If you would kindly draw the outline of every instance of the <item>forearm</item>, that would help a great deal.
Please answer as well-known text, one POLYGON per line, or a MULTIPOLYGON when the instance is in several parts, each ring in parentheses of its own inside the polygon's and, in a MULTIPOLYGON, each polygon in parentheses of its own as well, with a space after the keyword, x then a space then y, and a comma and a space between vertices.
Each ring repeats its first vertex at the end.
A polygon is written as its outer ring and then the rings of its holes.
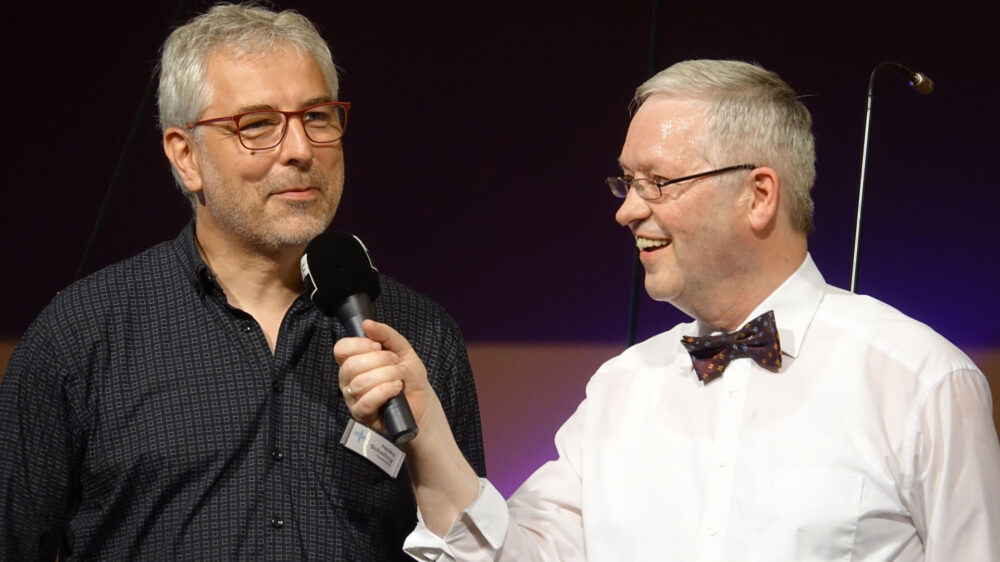
POLYGON ((416 500, 427 528, 439 536, 445 535, 460 512, 476 499, 479 491, 479 482, 477 474, 464 457, 447 423, 439 402, 435 398, 433 408, 429 403, 423 424, 417 437, 407 444, 407 461, 416 500))

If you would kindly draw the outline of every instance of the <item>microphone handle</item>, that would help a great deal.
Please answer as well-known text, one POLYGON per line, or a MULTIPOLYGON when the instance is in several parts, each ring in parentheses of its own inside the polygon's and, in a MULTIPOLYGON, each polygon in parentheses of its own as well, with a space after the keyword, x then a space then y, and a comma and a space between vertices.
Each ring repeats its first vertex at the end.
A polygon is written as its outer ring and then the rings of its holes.
MULTIPOLYGON (((413 439, 418 434, 418 427, 413 417, 411 410, 403 392, 387 401, 379 410, 388 436, 392 442, 400 445, 413 439)), ((337 311, 336 316, 350 337, 366 337, 362 328, 363 319, 371 317, 371 298, 366 292, 348 296, 337 311)))

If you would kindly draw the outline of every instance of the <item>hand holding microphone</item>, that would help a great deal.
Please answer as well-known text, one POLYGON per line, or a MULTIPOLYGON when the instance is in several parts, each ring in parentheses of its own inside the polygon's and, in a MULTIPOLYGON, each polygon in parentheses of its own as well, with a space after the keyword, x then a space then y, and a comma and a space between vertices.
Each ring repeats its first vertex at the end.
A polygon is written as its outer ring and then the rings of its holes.
MULTIPOLYGON (((365 247, 357 237, 343 232, 327 231, 318 236, 308 244, 300 263, 301 271, 307 294, 321 312, 340 321, 349 336, 364 339, 363 321, 371 316, 371 302, 381 294, 377 274, 365 247)), ((381 403, 378 394, 387 391, 380 383, 391 382, 394 375, 400 381, 406 369, 418 369, 422 380, 426 381, 424 367, 415 353, 403 337, 386 326, 378 325, 371 335, 380 346, 373 346, 371 342, 337 343, 334 351, 341 366, 341 384, 347 393, 358 400, 355 405, 364 407, 360 400, 363 395, 374 389, 376 393, 366 398, 367 402, 376 401, 381 403), (355 375, 361 370, 360 365, 366 365, 365 388, 350 386, 355 375), (352 368, 344 369, 347 358, 359 354, 363 357, 353 360, 352 368)), ((386 435, 395 443, 402 444, 416 436, 418 429, 404 393, 398 392, 383 404, 379 410, 386 435)))
MULTIPOLYGON (((340 366, 339 385, 344 391, 346 401, 353 417, 367 426, 383 432, 391 438, 397 432, 389 429, 389 418, 384 414, 392 400, 404 400, 413 417, 420 420, 421 430, 426 429, 428 411, 441 408, 427 379, 426 370, 422 362, 405 338, 388 325, 367 319, 363 324, 368 339, 346 338, 339 340, 334 347, 334 354, 340 366), (406 393, 399 392, 402 387, 406 393)), ((394 440, 399 446, 411 439, 410 438, 394 440)))
MULTIPOLYGON (((339 339, 334 346, 334 354, 340 366, 339 383, 345 394, 345 400, 355 419, 376 430, 383 428, 390 439, 398 445, 408 442, 406 460, 417 505, 434 506, 425 522, 431 531, 443 535, 460 512, 477 497, 479 489, 478 475, 465 458, 456 441, 441 403, 428 381, 426 369, 409 342, 392 327, 366 318, 371 300, 379 295, 378 276, 363 245, 356 237, 342 233, 326 232, 310 242, 300 264, 308 295, 322 312, 340 319, 352 337, 339 339), (418 434, 413 414, 420 420, 421 438, 411 441, 418 434)), ((397 467, 382 469, 395 478, 397 467)))

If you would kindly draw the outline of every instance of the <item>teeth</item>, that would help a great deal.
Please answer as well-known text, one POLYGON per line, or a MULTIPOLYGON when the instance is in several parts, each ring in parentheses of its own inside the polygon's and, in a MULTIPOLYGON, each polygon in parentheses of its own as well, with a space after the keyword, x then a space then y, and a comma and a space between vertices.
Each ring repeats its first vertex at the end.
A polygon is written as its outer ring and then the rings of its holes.
POLYGON ((667 245, 669 242, 669 240, 657 240, 640 237, 636 237, 636 243, 637 247, 641 250, 667 245))

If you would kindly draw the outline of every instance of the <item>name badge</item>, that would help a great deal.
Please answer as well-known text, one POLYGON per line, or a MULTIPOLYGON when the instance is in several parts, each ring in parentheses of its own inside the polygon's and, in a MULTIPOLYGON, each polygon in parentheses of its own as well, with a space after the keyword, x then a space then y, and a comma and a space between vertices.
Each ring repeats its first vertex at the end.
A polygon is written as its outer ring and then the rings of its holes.
POLYGON ((343 446, 370 461, 392 478, 396 478, 405 458, 405 453, 382 435, 353 419, 348 422, 340 442, 343 446))

